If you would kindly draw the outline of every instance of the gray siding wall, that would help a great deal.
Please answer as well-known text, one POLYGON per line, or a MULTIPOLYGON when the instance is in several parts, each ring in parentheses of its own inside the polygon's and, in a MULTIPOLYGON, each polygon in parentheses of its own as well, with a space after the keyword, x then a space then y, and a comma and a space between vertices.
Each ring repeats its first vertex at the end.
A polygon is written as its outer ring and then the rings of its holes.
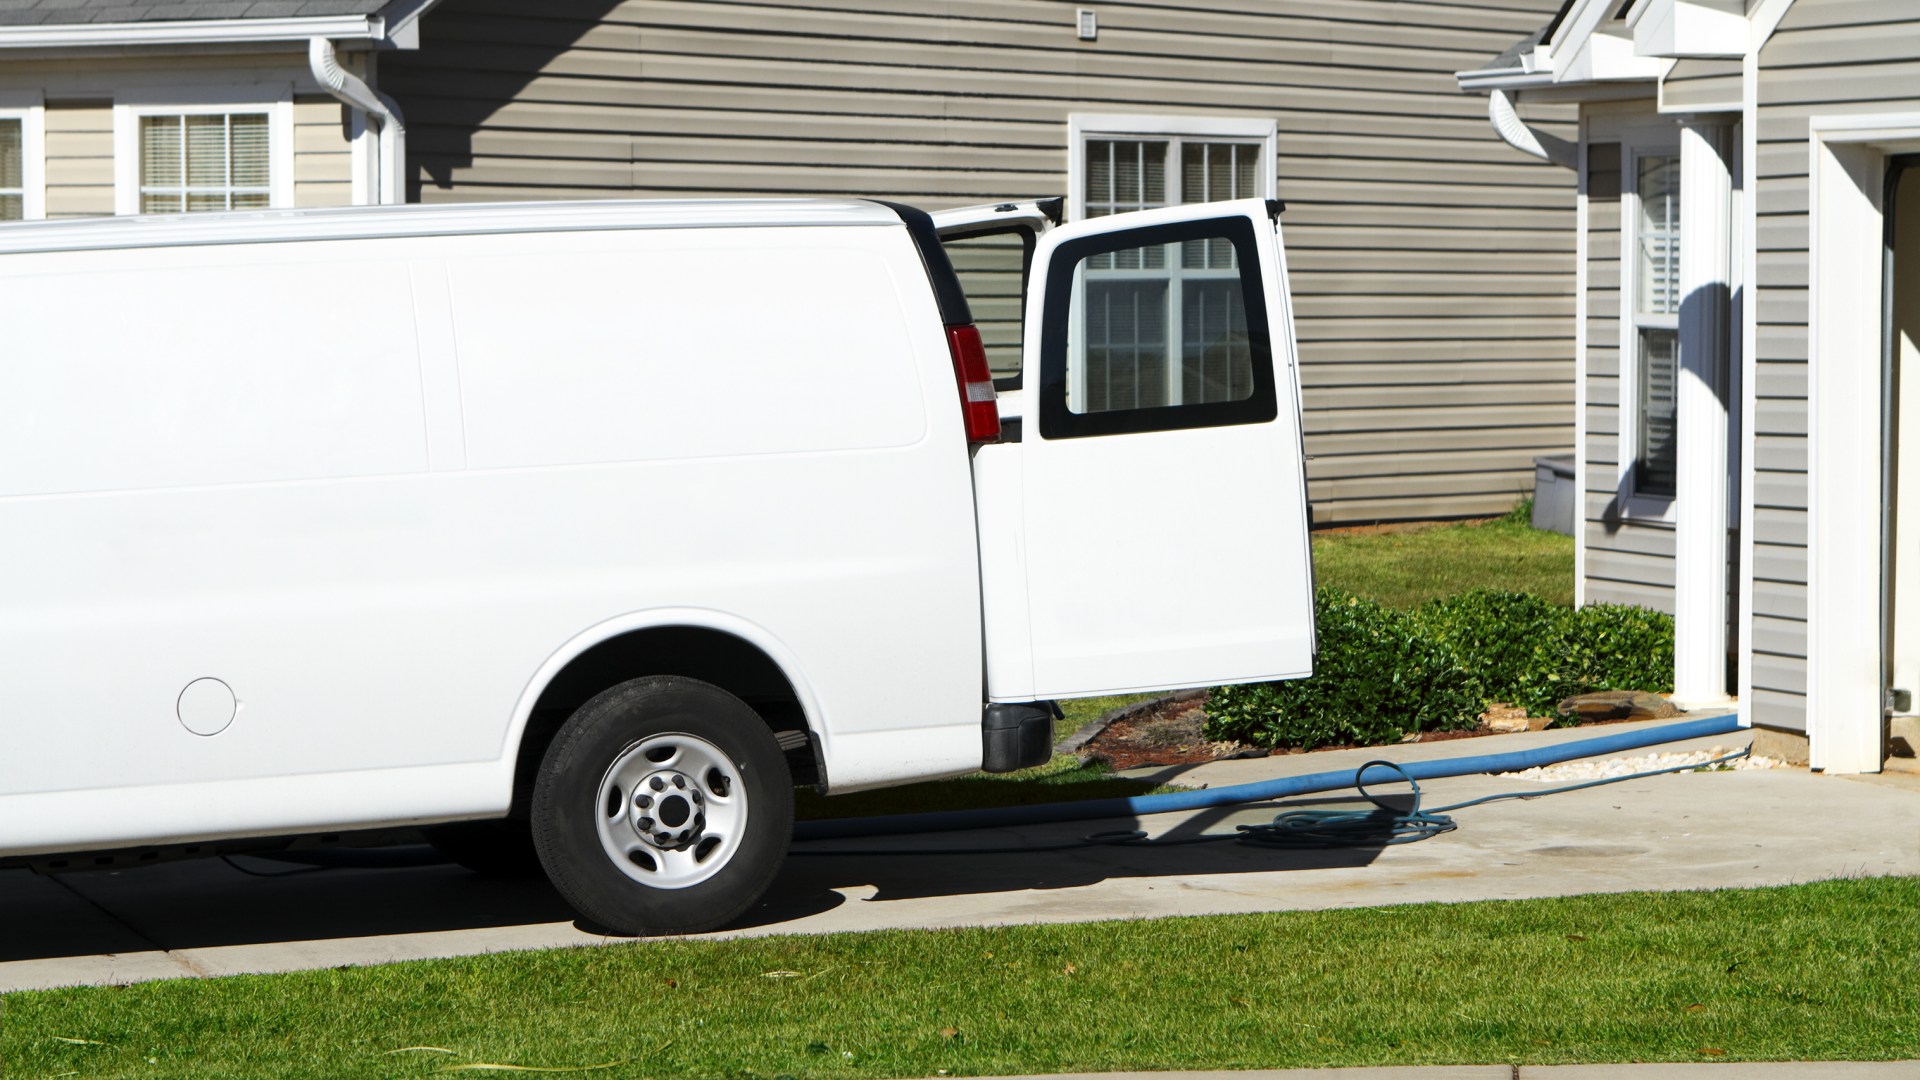
POLYGON ((1759 325, 1756 386, 1754 687, 1757 723, 1804 731, 1806 706, 1807 524, 1807 381, 1809 272, 1808 119, 1815 114, 1920 110, 1920 5, 1910 0, 1797 0, 1760 55, 1757 198, 1759 263, 1756 296, 1759 325))
POLYGON ((1742 61, 1737 59, 1684 58, 1678 61, 1661 83, 1660 92, 1661 106, 1668 110, 1688 109, 1703 110, 1736 110, 1742 108, 1742 61))
MULTIPOLYGON (((1278 171, 1299 325, 1313 502, 1320 523, 1498 514, 1531 486, 1533 454, 1568 451, 1573 430, 1574 177, 1509 149, 1491 133, 1484 98, 1459 94, 1451 72, 1477 66, 1548 19, 1560 0, 1484 0, 1415 4, 1354 0, 1177 0, 1151 5, 1099 5, 1099 40, 1076 41, 1072 6, 1043 0, 840 0, 831 9, 803 3, 447 1, 426 18, 422 50, 382 58, 381 86, 399 97, 408 117, 411 161, 422 201, 554 197, 802 194, 875 195, 933 207, 1065 193, 1070 112, 1273 117, 1279 122, 1278 171)), ((1548 106, 1530 115, 1572 138, 1570 106, 1548 106)), ((991 334, 1005 341, 1012 312, 1001 302, 991 334)))
POLYGON ((1674 534, 1671 525, 1623 516, 1620 510, 1621 338, 1621 247, 1622 241, 1621 144, 1614 142, 1590 143, 1587 153, 1587 438, 1584 489, 1585 600, 1589 603, 1627 603, 1670 612, 1674 610, 1674 534))

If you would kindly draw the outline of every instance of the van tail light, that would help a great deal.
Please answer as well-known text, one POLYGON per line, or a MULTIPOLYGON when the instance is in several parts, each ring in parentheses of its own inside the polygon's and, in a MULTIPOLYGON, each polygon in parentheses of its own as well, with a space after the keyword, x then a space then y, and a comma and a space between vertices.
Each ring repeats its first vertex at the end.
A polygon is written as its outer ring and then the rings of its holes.
POLYGON ((996 394, 989 365, 978 329, 972 323, 946 326, 949 348, 960 393, 967 438, 971 444, 997 441, 1001 433, 996 394))

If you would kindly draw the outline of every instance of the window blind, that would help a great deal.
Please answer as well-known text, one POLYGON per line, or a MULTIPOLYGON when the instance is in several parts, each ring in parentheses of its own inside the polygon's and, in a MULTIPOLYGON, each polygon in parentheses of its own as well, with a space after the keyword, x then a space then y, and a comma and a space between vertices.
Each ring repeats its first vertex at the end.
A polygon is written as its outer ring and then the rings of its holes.
POLYGON ((23 122, 16 118, 0 119, 0 221, 22 220, 24 214, 24 145, 23 122))
POLYGON ((262 113, 154 115, 141 117, 140 142, 141 213, 190 212, 268 207, 270 200, 270 163, 268 117, 262 113))

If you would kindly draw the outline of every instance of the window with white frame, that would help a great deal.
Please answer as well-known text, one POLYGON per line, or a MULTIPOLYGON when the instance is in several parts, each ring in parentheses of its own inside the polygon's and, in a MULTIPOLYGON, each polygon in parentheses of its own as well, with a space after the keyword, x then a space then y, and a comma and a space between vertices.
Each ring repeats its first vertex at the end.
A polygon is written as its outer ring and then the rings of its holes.
POLYGON ((1676 423, 1679 364, 1678 321, 1682 299, 1680 288, 1679 156, 1669 153, 1634 154, 1630 179, 1635 198, 1632 240, 1634 284, 1631 301, 1631 349, 1635 369, 1633 373, 1631 493, 1670 500, 1676 493, 1676 423))
POLYGON ((266 112, 174 113, 147 113, 139 117, 139 212, 144 213, 173 213, 268 207, 272 194, 270 118, 266 112))
POLYGON ((15 221, 24 219, 26 211, 25 163, 26 159, 25 126, 23 118, 0 116, 0 221, 15 221))
MULTIPOLYGON (((1252 391, 1235 248, 1225 239, 1211 238, 1123 249, 1088 258, 1078 288, 1083 317, 1069 407, 1082 413, 1239 401, 1252 391)), ((1075 117, 1076 190, 1070 192, 1072 217, 1081 219, 1191 203, 1274 197, 1275 125, 1269 121, 1152 117, 1075 117)))

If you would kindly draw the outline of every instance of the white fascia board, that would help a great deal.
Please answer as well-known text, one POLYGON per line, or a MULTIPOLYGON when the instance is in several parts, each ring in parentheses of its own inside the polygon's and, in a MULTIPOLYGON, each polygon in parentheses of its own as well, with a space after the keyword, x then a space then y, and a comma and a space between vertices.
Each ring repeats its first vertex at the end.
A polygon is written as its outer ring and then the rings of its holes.
POLYGON ((437 6, 440 0, 399 0, 386 8, 383 13, 386 26, 385 44, 391 48, 411 50, 419 49, 419 21, 428 11, 437 6))
POLYGON ((1751 35, 1742 0, 1643 0, 1626 16, 1636 53, 1649 57, 1716 57, 1737 58, 1745 55, 1751 35))
POLYGON ((1665 76, 1674 64, 1672 59, 1637 55, 1631 40, 1615 34, 1600 32, 1587 36, 1563 65, 1556 65, 1556 83, 1563 85, 1574 83, 1610 83, 1657 80, 1665 76))
POLYGON ((1553 70, 1528 70, 1522 67, 1497 69, 1479 69, 1456 72, 1455 77, 1459 88, 1465 92, 1488 92, 1492 90, 1521 90, 1545 87, 1554 84, 1553 70))
POLYGON ((1577 0, 1575 6, 1570 10, 1553 37, 1543 44, 1557 55, 1570 54, 1582 45, 1608 17, 1612 9, 1617 6, 1616 0, 1577 0))
POLYGON ((379 16, 333 16, 309 18, 247 19, 6 27, 0 30, 0 49, 114 48, 224 44, 258 44, 302 42, 318 36, 333 40, 365 40, 377 42, 387 39, 386 21, 379 16))

